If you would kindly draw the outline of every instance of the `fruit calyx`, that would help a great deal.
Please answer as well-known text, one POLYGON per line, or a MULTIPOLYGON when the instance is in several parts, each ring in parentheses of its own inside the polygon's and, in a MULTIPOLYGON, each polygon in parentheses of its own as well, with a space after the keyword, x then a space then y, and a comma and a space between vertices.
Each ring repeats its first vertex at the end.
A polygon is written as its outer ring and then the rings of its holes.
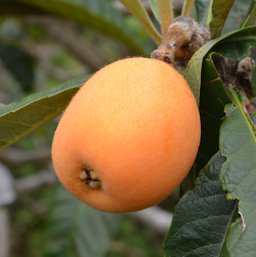
POLYGON ((87 167, 87 168, 81 171, 79 175, 80 180, 84 181, 87 186, 92 189, 99 189, 101 186, 101 182, 97 176, 95 171, 92 169, 87 167))

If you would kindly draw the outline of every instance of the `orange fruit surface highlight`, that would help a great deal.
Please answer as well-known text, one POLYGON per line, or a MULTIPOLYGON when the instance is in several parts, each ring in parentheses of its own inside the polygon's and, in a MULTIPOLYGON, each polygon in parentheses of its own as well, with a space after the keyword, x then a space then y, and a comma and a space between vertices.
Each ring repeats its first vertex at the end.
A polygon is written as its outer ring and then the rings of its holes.
POLYGON ((52 148, 52 157, 54 168, 59 179, 66 188, 80 200, 97 209, 109 212, 127 212, 139 210, 159 203, 167 197, 185 178, 194 162, 198 150, 200 139, 200 117, 195 99, 186 81, 177 71, 167 64, 158 60, 138 57, 119 60, 101 69, 89 79, 73 98, 64 113, 59 123, 54 136, 52 148))

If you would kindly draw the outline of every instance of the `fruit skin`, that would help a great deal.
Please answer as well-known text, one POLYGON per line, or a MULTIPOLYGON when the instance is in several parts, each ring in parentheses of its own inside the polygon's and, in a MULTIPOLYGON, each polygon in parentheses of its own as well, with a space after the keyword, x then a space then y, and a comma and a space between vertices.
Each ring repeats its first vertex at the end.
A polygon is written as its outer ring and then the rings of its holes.
POLYGON ((157 204, 166 198, 182 181, 188 173, 195 159, 198 150, 200 139, 200 118, 196 102, 190 89, 183 77, 169 65, 161 61, 147 58, 138 57, 120 60, 106 66, 89 79, 73 98, 63 115, 55 132, 52 148, 52 160, 58 178, 69 191, 82 201, 99 210, 110 212, 125 212, 136 211, 157 204), (97 189, 91 189, 84 181, 79 178, 81 172, 87 168, 92 169, 97 175, 101 183, 101 187, 97 189))

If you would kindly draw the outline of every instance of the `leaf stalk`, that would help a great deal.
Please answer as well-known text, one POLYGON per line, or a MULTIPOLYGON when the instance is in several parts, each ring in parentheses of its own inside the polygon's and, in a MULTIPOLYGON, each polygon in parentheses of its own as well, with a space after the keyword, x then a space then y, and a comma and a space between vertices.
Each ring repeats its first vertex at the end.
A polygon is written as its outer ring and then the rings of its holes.
POLYGON ((191 17, 192 15, 193 8, 195 3, 195 0, 185 0, 183 4, 182 11, 181 15, 183 16, 187 16, 191 17))

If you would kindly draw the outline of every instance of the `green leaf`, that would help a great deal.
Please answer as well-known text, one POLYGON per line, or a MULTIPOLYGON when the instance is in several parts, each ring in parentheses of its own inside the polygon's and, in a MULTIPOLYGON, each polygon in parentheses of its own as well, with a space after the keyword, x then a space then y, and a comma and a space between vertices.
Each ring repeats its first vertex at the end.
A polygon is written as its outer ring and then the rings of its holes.
POLYGON ((239 201, 238 205, 239 213, 241 218, 234 223, 232 225, 228 233, 226 244, 226 248, 229 256, 234 257, 252 257, 256 256, 255 232, 256 230, 256 162, 256 126, 245 112, 238 96, 234 90, 229 90, 229 94, 235 104, 231 106, 227 106, 226 110, 227 116, 221 127, 220 136, 220 154, 226 159, 220 170, 220 179, 224 190, 228 191, 228 199, 235 199, 239 201))
POLYGON ((150 6, 153 13, 157 21, 159 21, 159 14, 158 5, 157 1, 159 0, 149 0, 150 6))
POLYGON ((174 17, 173 8, 173 0, 163 0, 165 1, 159 0, 149 0, 150 6, 153 13, 156 19, 159 23, 161 25, 161 29, 162 35, 164 35, 172 21, 174 17))
POLYGON ((76 199, 62 188, 58 188, 52 210, 50 214, 50 232, 48 236, 46 244, 47 244, 45 256, 58 257, 60 256, 65 257, 101 257, 105 256, 114 235, 119 225, 120 217, 119 215, 113 215, 101 212, 91 208, 76 199))
POLYGON ((196 17, 197 21, 201 24, 207 27, 209 23, 211 16, 211 8, 212 0, 197 0, 195 1, 196 17))
POLYGON ((220 256, 227 231, 232 219, 236 206, 235 201, 227 201, 225 192, 222 189, 218 177, 218 173, 224 160, 219 154, 216 154, 200 173, 199 177, 196 179, 194 189, 185 194, 181 199, 176 207, 176 209, 170 230, 164 243, 164 256, 169 257, 182 257, 180 256, 193 257, 200 256, 215 257, 220 256))
POLYGON ((227 95, 222 81, 213 61, 213 58, 218 54, 211 52, 206 56, 203 69, 202 76, 201 94, 200 103, 201 129, 201 142, 197 158, 197 168, 201 169, 219 149, 219 131, 223 117, 225 116, 224 112, 224 108, 226 104, 230 103, 230 100, 227 95))
POLYGON ((225 0, 227 1, 219 0, 213 0, 212 5, 212 18, 209 25, 210 25, 210 29, 212 37, 213 38, 217 38, 221 33, 228 15, 235 0, 225 0))
POLYGON ((224 26, 223 33, 227 33, 231 31, 237 30, 237 29, 241 28, 241 25, 246 19, 247 18, 250 7, 253 0, 247 0, 246 2, 243 0, 235 0, 235 1, 231 9, 227 19, 224 26))
MULTIPOLYGON (((34 9, 39 10, 43 13, 52 14, 56 15, 73 20, 96 30, 103 34, 110 36, 120 41, 131 49, 138 54, 144 54, 144 50, 139 44, 136 40, 136 36, 129 32, 127 28, 126 23, 124 19, 118 11, 114 9, 110 0, 103 1, 99 0, 48 0, 50 1, 40 0, 35 1, 33 0, 4 0, 0 2, 0 10, 3 10, 2 4, 6 4, 6 2, 12 3, 12 6, 16 6, 16 4, 22 5, 26 8, 31 8, 32 12, 34 9)), ((10 9, 10 16, 12 13, 10 9)))
POLYGON ((183 16, 187 16, 191 17, 193 12, 193 8, 195 4, 195 0, 184 0, 183 4, 182 9, 181 15, 183 16))
POLYGON ((256 24, 256 2, 254 1, 252 1, 251 7, 248 14, 246 19, 242 25, 242 27, 247 27, 252 26, 256 24))
POLYGON ((247 56, 249 56, 250 52, 250 48, 255 47, 256 47, 256 26, 252 27, 250 27, 239 30, 234 33, 228 37, 224 40, 220 41, 214 48, 214 52, 215 51, 222 54, 223 55, 232 59, 239 60, 247 56))
POLYGON ((203 64, 204 58, 211 49, 218 41, 216 40, 212 40, 203 46, 194 54, 189 62, 187 67, 183 75, 187 81, 193 93, 198 104, 199 104, 200 93, 201 83, 201 77, 203 66, 203 64))
POLYGON ((57 116, 63 111, 69 102, 72 97, 78 89, 84 82, 86 78, 85 76, 82 76, 62 84, 60 86, 52 88, 48 90, 33 94, 27 97, 20 102, 7 105, 0 106, 0 150, 16 142, 36 129, 57 116))
POLYGON ((143 26, 148 32, 151 36, 154 41, 158 44, 161 42, 161 36, 150 19, 150 18, 145 9, 145 8, 142 3, 141 0, 132 0, 134 1, 126 0, 118 0, 140 21, 140 22, 143 26))
POLYGON ((21 49, 15 46, 5 44, 1 44, 3 45, 0 45, 0 58, 4 64, 5 66, 10 72, 17 80, 20 84, 23 90, 23 91, 28 92, 32 90, 34 81, 34 66, 35 64, 33 59, 29 54, 25 52, 21 49))

